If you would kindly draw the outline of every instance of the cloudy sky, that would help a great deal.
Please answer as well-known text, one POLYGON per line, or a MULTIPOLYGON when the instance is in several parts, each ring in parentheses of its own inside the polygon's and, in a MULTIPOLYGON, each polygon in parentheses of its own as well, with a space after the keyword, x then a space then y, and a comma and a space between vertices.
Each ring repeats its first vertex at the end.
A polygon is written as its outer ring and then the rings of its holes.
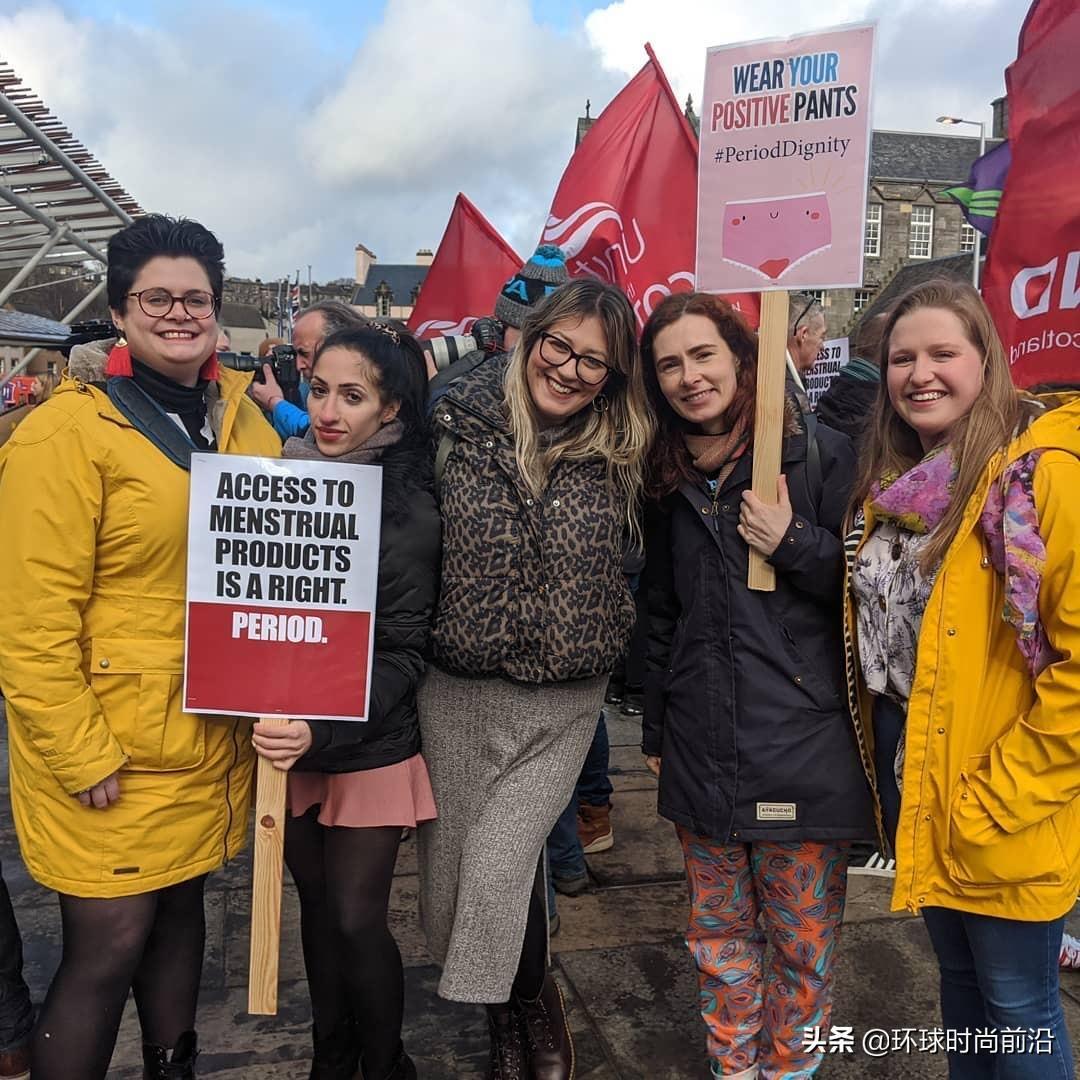
POLYGON ((1004 92, 1003 69, 1015 55, 1016 37, 1030 0, 566 0, 328 0, 303 6, 287 0, 194 0, 181 4, 150 0, 0 0, 0 59, 10 64, 145 208, 197 217, 223 238, 230 273, 274 279, 311 264, 316 281, 353 275, 353 246, 361 241, 386 262, 411 261, 417 248, 437 246, 456 192, 464 191, 521 254, 534 247, 559 177, 572 151, 576 120, 590 98, 594 117, 645 60, 643 44, 650 40, 680 99, 701 97, 705 46, 775 36, 871 18, 879 21, 875 127, 942 132, 933 119, 942 112, 990 121, 989 101, 1004 92))

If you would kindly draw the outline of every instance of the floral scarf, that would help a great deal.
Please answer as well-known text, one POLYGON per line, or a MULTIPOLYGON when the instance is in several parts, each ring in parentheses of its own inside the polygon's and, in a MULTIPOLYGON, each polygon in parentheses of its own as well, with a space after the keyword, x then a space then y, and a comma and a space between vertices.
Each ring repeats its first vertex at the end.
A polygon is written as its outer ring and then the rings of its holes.
MULTIPOLYGON (((1033 483, 1035 469, 1042 451, 1034 449, 1006 467, 998 482, 992 484, 978 522, 987 541, 991 563, 1004 582, 1005 592, 1003 619, 1017 632, 1017 644, 1034 678, 1057 657, 1047 638, 1039 616, 1039 593, 1046 563, 1046 545, 1040 533, 1033 483)), ((957 470, 951 452, 947 447, 935 450, 901 476, 886 477, 871 490, 871 506, 877 518, 894 522, 903 528, 922 535, 930 532, 940 523, 950 503, 957 470)))

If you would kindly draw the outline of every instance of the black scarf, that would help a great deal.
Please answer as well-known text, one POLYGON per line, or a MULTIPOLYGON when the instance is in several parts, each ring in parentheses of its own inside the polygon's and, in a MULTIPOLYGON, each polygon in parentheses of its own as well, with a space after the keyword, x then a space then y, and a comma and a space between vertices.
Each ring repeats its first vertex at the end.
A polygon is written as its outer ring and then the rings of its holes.
POLYGON ((207 416, 205 393, 208 383, 206 379, 199 379, 194 387, 185 386, 171 379, 137 359, 132 358, 132 377, 135 383, 167 413, 178 417, 184 429, 198 450, 214 450, 214 439, 207 440, 204 432, 207 416))

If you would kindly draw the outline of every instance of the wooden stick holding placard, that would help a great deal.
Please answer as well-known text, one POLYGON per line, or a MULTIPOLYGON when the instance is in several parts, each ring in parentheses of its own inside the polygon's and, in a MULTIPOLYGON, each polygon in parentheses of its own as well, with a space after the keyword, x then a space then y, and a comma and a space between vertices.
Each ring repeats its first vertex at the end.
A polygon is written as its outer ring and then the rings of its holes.
MULTIPOLYGON (((777 503, 777 483, 781 464, 784 412, 789 303, 787 291, 762 292, 759 333, 756 404, 753 455, 752 490, 759 499, 768 504, 777 503)), ((774 568, 755 549, 749 551, 748 588, 758 591, 775 591, 774 568)))
MULTIPOLYGON (((287 772, 274 767, 271 762, 260 756, 257 767, 253 892, 252 896, 248 1012, 257 1015, 275 1015, 277 1011, 285 811, 287 772)), ((282 725, 288 723, 287 718, 261 718, 262 725, 282 725)))

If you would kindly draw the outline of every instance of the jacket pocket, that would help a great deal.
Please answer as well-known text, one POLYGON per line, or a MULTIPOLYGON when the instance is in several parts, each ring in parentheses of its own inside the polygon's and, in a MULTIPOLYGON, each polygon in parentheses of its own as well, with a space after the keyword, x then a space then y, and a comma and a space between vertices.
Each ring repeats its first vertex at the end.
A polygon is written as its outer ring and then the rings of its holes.
POLYGON ((205 756, 205 728, 202 718, 182 711, 184 645, 183 640, 95 638, 91 644, 90 669, 91 686, 101 706, 107 724, 129 757, 127 770, 157 772, 180 771, 200 766, 205 756))
POLYGON ((827 711, 836 708, 841 700, 837 688, 830 687, 820 673, 818 666, 810 662, 803 653, 794 635, 783 621, 777 618, 776 624, 783 648, 793 666, 792 681, 811 698, 820 709, 827 711))
POLYGON ((970 787, 968 777, 989 759, 986 755, 976 755, 966 761, 950 803, 946 859, 950 876, 957 883, 972 887, 992 888, 1020 884, 1057 886, 1069 878, 1068 864, 1053 819, 1048 818, 1011 834, 1000 828, 980 804, 970 787))

